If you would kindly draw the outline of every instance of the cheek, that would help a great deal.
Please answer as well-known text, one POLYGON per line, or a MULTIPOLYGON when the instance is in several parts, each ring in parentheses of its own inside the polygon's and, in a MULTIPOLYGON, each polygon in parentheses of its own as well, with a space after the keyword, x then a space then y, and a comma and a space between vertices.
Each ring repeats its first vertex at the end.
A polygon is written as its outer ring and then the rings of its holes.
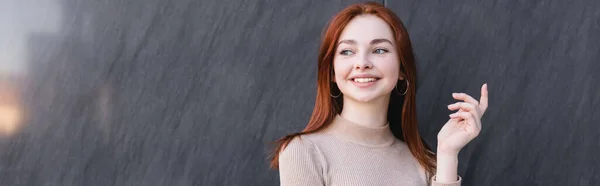
POLYGON ((384 61, 382 60, 379 64, 378 69, 384 76, 385 77, 382 83, 382 89, 387 92, 392 91, 395 87, 399 80, 399 75, 400 71, 399 62, 394 60, 395 59, 391 58, 384 61))
POLYGON ((350 63, 345 63, 342 61, 334 61, 334 70, 335 78, 336 82, 342 81, 347 79, 346 78, 349 74, 352 67, 348 65, 350 63))
POLYGON ((396 60, 392 59, 383 61, 379 64, 378 65, 379 69, 384 75, 386 77, 389 79, 398 79, 399 77, 400 69, 399 64, 396 60))

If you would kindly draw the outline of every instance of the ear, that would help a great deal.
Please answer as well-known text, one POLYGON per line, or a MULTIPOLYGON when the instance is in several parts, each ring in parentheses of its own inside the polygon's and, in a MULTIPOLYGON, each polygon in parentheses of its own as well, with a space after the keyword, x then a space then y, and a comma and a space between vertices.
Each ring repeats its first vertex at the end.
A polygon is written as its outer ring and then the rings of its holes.
POLYGON ((399 71, 399 74, 398 79, 400 80, 404 80, 406 76, 402 71, 399 71))

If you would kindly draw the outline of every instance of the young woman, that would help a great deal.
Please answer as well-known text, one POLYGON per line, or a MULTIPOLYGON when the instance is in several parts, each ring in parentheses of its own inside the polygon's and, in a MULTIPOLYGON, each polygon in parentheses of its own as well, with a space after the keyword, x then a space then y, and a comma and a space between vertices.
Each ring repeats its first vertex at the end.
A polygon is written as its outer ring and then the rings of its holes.
POLYGON ((316 103, 310 120, 304 131, 283 137, 275 150, 271 160, 271 166, 279 169, 281 186, 344 185, 401 185, 405 186, 428 185, 461 185, 461 177, 457 175, 457 157, 460 149, 477 136, 481 128, 480 118, 487 108, 488 100, 486 83, 481 87, 481 97, 479 101, 464 93, 455 93, 451 95, 459 102, 449 105, 447 109, 455 111, 438 134, 437 155, 430 150, 418 133, 415 98, 416 70, 414 58, 408 34, 401 21, 392 11, 377 3, 363 3, 349 6, 333 17, 324 35, 318 59, 318 81, 316 103))

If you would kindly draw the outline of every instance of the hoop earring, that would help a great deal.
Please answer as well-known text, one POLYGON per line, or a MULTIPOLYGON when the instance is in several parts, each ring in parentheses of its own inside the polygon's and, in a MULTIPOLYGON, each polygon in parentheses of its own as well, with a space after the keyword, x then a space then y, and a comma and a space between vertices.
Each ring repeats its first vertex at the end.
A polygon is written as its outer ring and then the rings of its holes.
POLYGON ((329 93, 331 97, 336 98, 340 97, 342 93, 340 90, 340 93, 336 96, 332 95, 332 93, 331 93, 333 89, 334 85, 335 87, 335 82, 331 82, 330 92, 329 93))
POLYGON ((407 93, 409 86, 409 82, 410 81, 406 80, 406 88, 404 92, 405 93, 400 93, 398 90, 397 86, 396 84, 396 89, 395 87, 397 93, 400 95, 405 95, 407 93))
POLYGON ((336 98, 337 98, 341 95, 341 91, 337 96, 332 95, 331 92, 329 93, 331 97, 336 98))

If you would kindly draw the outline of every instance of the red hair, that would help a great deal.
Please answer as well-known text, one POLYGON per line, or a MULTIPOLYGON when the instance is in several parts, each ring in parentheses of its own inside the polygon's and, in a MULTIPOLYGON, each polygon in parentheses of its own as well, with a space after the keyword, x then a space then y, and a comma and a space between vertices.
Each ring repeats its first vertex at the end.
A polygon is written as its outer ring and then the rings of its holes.
MULTIPOLYGON (((336 43, 341 33, 347 24, 356 16, 366 14, 374 15, 382 19, 390 26, 394 34, 394 39, 399 55, 401 70, 406 77, 405 78, 409 83, 408 89, 404 97, 392 91, 388 113, 388 119, 392 132, 398 138, 406 142, 412 154, 430 177, 435 171, 435 155, 420 136, 417 126, 416 103, 416 68, 414 56, 408 34, 403 24, 393 11, 378 3, 370 2, 351 5, 344 9, 333 17, 325 31, 323 37, 318 58, 318 69, 316 102, 310 119, 307 125, 303 131, 285 136, 277 141, 277 145, 271 156, 270 164, 272 168, 278 169, 278 155, 287 145, 293 138, 306 134, 315 133, 326 127, 331 123, 335 116, 341 112, 342 102, 342 97, 334 98, 330 97, 338 92, 332 93, 332 89, 340 90, 332 83, 333 63, 334 51, 336 51, 336 43)), ((397 86, 402 87, 407 86, 404 82, 397 86)))

